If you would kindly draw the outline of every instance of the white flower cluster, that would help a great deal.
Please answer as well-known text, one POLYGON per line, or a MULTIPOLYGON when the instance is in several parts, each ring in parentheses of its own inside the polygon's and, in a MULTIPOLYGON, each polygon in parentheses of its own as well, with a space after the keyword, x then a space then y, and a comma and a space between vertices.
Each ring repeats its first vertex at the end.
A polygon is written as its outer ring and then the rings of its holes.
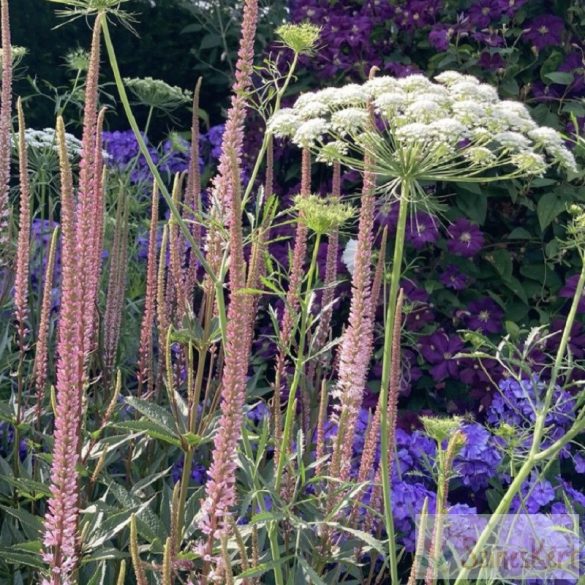
MULTIPOLYGON (((28 147, 40 151, 45 151, 58 152, 58 147, 56 133, 54 129, 50 128, 46 128, 42 130, 27 128, 25 131, 25 141, 28 147)), ((82 143, 76 136, 66 132, 65 136, 68 154, 73 158, 81 156, 82 148, 82 143)), ((18 136, 12 136, 12 144, 13 148, 18 148, 18 136)))
POLYGON ((444 169, 449 165, 457 165, 462 173, 464 162, 475 176, 494 168, 509 167, 507 175, 542 175, 552 163, 576 172, 575 159, 556 130, 538 126, 522 103, 499 99, 496 89, 472 77, 451 71, 439 74, 433 82, 420 74, 398 79, 386 76, 370 79, 362 85, 350 84, 340 88, 329 88, 301 95, 292 107, 280 111, 269 120, 268 131, 278 137, 289 137, 298 146, 315 150, 319 160, 330 163, 336 160, 347 160, 353 150, 362 150, 374 145, 379 149, 374 154, 386 156, 388 168, 407 158, 413 164, 413 156, 403 157, 406 148, 421 162, 422 175, 433 176, 432 169, 444 169))

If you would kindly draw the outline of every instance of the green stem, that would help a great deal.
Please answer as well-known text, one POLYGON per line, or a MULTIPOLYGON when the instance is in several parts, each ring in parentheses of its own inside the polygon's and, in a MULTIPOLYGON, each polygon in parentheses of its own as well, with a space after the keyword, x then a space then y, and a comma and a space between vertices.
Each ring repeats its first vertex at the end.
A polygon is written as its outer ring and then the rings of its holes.
MULTIPOLYGON (((531 449, 526 459, 495 510, 470 554, 470 558, 478 558, 489 538, 499 522, 499 516, 507 513, 513 499, 517 494, 535 466, 542 458, 539 451, 545 428, 545 420, 552 400, 562 364, 568 344, 571 332, 585 285, 585 264, 583 262, 577 287, 562 335, 544 402, 542 407, 537 414, 531 449)), ((562 439, 553 445, 553 451, 546 450, 554 455, 573 436, 570 430, 562 439)), ((455 585, 461 585, 466 580, 470 569, 464 566, 456 578, 455 585)))
MULTIPOLYGON (((270 545, 272 560, 274 563, 274 573, 276 585, 284 585, 285 583, 280 560, 281 559, 278 541, 277 522, 269 522, 267 530, 270 545)), ((257 504, 262 513, 267 512, 266 504, 264 500, 263 491, 258 479, 258 474, 254 473, 252 476, 257 504)), ((244 426, 242 434, 244 450, 246 455, 250 461, 254 460, 252 445, 248 436, 248 431, 245 425, 244 426)))
POLYGON ((394 584, 398 585, 398 562, 392 508, 390 472, 390 457, 388 439, 388 397, 392 358, 392 345, 396 305, 400 284, 404 251, 404 245, 410 193, 412 186, 410 180, 403 179, 400 193, 398 222, 395 239, 390 289, 385 321, 383 361, 383 366, 380 393, 381 425, 381 473, 385 523, 388 540, 388 546, 391 580, 394 584))
MULTIPOLYGON (((286 455, 286 450, 289 444, 294 416, 294 410, 296 402, 295 397, 300 381, 305 358, 304 354, 310 308, 309 302, 312 292, 313 279, 316 273, 317 261, 320 239, 320 234, 317 234, 315 241, 310 267, 307 275, 307 279, 305 297, 301 305, 301 319, 300 336, 297 356, 295 362, 295 369, 289 392, 285 417, 284 429, 281 441, 280 451, 275 478, 275 492, 279 494, 286 455)), ((280 390, 276 388, 277 393, 280 390)))
POLYGON ((121 102, 128 121, 138 143, 141 154, 145 157, 146 162, 173 217, 187 241, 191 244, 192 248, 203 268, 212 280, 216 283, 216 277, 200 250, 191 233, 187 225, 182 218, 180 213, 171 196, 151 156, 132 110, 120 71, 110 34, 107 19, 103 18, 101 23, 104 39, 110 63, 121 102))
MULTIPOLYGON (((243 207, 249 198, 253 188, 262 163, 268 147, 271 136, 266 131, 263 137, 263 141, 247 186, 243 198, 243 207)), ((298 62, 298 55, 296 52, 282 87, 277 91, 275 101, 274 112, 277 112, 280 108, 282 98, 290 83, 298 62)), ((266 196, 270 196, 271 194, 267 192, 266 196)))

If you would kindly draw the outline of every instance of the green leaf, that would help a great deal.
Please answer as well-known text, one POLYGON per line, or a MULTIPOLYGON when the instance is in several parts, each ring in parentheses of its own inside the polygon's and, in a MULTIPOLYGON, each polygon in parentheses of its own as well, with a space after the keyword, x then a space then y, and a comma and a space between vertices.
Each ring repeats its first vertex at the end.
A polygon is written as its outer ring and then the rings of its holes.
MULTIPOLYGON (((138 533, 148 541, 152 543, 157 540, 164 544, 168 535, 167 531, 160 519, 148 506, 139 514, 136 517, 138 533)), ((139 507, 142 502, 140 498, 130 493, 124 487, 117 483, 112 483, 109 487, 114 496, 124 508, 139 507)))
POLYGON ((485 194, 480 191, 478 192, 474 192, 467 186, 457 192, 456 201, 457 207, 471 220, 481 225, 485 222, 487 211, 487 198, 485 194))
POLYGON ((150 437, 168 443, 177 447, 181 447, 181 441, 174 434, 170 433, 166 427, 157 424, 148 420, 143 419, 136 421, 124 421, 116 423, 112 425, 115 428, 132 431, 133 432, 144 432, 150 437))
POLYGON ((572 73, 556 71, 555 72, 547 73, 544 76, 546 79, 551 81, 556 84, 566 85, 570 85, 574 81, 574 77, 572 73))
POLYGON ((518 227, 514 229, 508 234, 507 239, 520 239, 524 240, 531 239, 532 236, 529 231, 524 228, 520 227, 518 227))
POLYGON ((276 566, 281 565, 295 557, 293 555, 289 555, 289 556, 281 558, 280 560, 276 561, 261 563, 256 566, 249 569, 239 574, 235 579, 235 583, 242 583, 244 579, 261 575, 269 571, 272 571, 276 566))
POLYGON ((48 485, 34 480, 20 477, 21 478, 16 478, 7 476, 3 476, 2 481, 3 481, 13 486, 16 490, 17 494, 24 498, 36 500, 46 497, 50 495, 50 490, 48 485))
POLYGON ((513 267, 513 262, 510 254, 507 250, 503 249, 496 249, 491 255, 492 262, 496 270, 504 281, 508 280, 512 277, 513 267))
POLYGON ((20 565, 25 565, 40 570, 44 569, 46 566, 39 553, 30 552, 14 547, 0 547, 0 558, 5 562, 9 564, 20 565))
POLYGON ((324 522, 322 523, 332 527, 346 532, 357 538, 365 543, 373 549, 380 553, 381 555, 385 555, 385 548, 382 542, 374 537, 370 534, 366 532, 344 526, 336 522, 324 522))
POLYGON ((303 573, 306 579, 305 583, 310 583, 316 585, 326 585, 326 584, 309 564, 301 555, 297 559, 303 569, 303 573))
POLYGON ((36 540, 42 532, 43 524, 41 518, 33 515, 27 511, 21 508, 14 508, 2 505, 0 505, 0 509, 2 510, 19 521, 28 538, 32 540, 36 540))
POLYGON ((528 298, 525 290, 521 283, 516 277, 511 277, 504 281, 505 286, 515 293, 518 298, 520 298, 527 306, 529 303, 528 298))
POLYGON ((139 412, 149 420, 166 428, 170 434, 176 434, 177 429, 172 415, 166 410, 160 406, 150 401, 139 399, 135 397, 128 397, 126 400, 128 404, 139 412))
POLYGON ((91 535, 91 537, 86 544, 87 549, 95 550, 107 541, 111 539, 122 530, 130 523, 132 515, 137 515, 149 505, 149 502, 145 502, 142 506, 138 506, 108 515, 106 519, 101 522, 91 535))
POLYGON ((540 226, 543 231, 552 223, 554 219, 564 211, 566 205, 565 200, 553 193, 548 193, 540 197, 537 204, 537 214, 540 226))
POLYGON ((520 337, 520 328, 515 322, 511 321, 506 321, 505 323, 505 327, 506 331, 510 336, 513 341, 517 341, 520 337))
POLYGON ((200 50, 215 48, 221 46, 221 36, 216 34, 208 33, 203 38, 200 44, 200 50))

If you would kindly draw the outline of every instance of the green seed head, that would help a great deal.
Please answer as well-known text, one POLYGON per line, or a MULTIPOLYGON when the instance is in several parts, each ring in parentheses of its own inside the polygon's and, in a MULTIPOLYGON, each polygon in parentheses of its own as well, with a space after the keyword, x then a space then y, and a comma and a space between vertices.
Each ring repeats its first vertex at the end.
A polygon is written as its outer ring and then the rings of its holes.
POLYGON ((354 210, 350 205, 328 198, 324 198, 317 195, 301 196, 295 197, 295 208, 299 215, 299 220, 303 222, 309 229, 320 235, 328 234, 339 228, 354 215, 354 210))
POLYGON ((147 78, 126 78, 124 82, 139 104, 168 112, 175 110, 181 106, 190 102, 192 98, 192 92, 175 86, 172 86, 161 80, 145 77, 147 78))
POLYGON ((302 55, 308 55, 312 54, 316 47, 317 42, 320 36, 321 28, 309 23, 302 23, 298 24, 287 24, 283 25, 276 30, 277 35, 279 36, 283 44, 297 54, 302 55))
POLYGON ((434 417, 427 417, 425 416, 420 418, 420 419, 427 434, 439 443, 451 438, 460 429, 462 421, 461 417, 444 418, 434 417))

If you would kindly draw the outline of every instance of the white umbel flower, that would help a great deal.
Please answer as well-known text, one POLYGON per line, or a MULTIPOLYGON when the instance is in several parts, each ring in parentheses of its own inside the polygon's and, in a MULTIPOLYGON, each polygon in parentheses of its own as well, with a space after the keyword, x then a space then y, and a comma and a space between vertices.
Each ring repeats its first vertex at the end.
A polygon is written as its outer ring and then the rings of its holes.
POLYGON ((578 168, 573 154, 564 146, 553 146, 545 147, 545 151, 553 158, 554 162, 568 170, 574 173, 578 173, 578 168))
POLYGON ((437 102, 425 99, 418 99, 406 108, 405 114, 406 118, 412 121, 420 121, 424 123, 428 123, 443 118, 447 113, 446 109, 439 104, 437 102))
POLYGON ((322 102, 314 100, 305 104, 301 107, 295 106, 294 110, 297 114, 299 118, 303 120, 307 120, 313 118, 324 116, 328 114, 329 110, 328 106, 322 102))
POLYGON ((538 127, 528 132, 528 135, 535 143, 544 147, 551 146, 563 146, 563 139, 560 133, 549 127, 538 127))
POLYGON ((378 96, 374 101, 375 112, 383 114, 386 118, 391 118, 404 109, 406 102, 406 94, 401 91, 392 91, 394 92, 384 93, 378 96))
POLYGON ((329 125, 325 119, 321 118, 316 118, 305 121, 301 124, 296 131, 292 139, 293 143, 303 148, 310 148, 316 145, 328 131, 329 125))
POLYGON ((300 120, 296 112, 289 108, 284 108, 275 113, 269 121, 267 125, 267 131, 277 137, 289 137, 294 135, 300 123, 300 120))
POLYGON ((464 157, 468 160, 474 165, 483 166, 490 166, 496 161, 496 157, 492 151, 488 148, 479 146, 471 147, 464 150, 463 153, 464 157))
POLYGON ((445 71, 433 78, 438 82, 445 85, 450 86, 465 80, 469 76, 465 76, 459 72, 453 71, 445 71))
POLYGON ((450 118, 443 118, 432 122, 429 126, 434 136, 447 142, 451 143, 459 141, 467 134, 467 130, 466 126, 457 120, 450 118))
POLYGON ((552 164, 571 170, 576 170, 575 159, 564 143, 561 134, 550 128, 539 128, 524 105, 516 101, 499 99, 496 89, 471 76, 450 71, 442 73, 432 81, 419 74, 397 79, 386 76, 370 79, 362 85, 352 83, 340 88, 329 88, 300 96, 293 108, 279 112, 269 121, 268 129, 278 136, 292 136, 294 144, 314 149, 318 160, 330 164, 340 160, 352 168, 363 169, 365 153, 378 172, 385 177, 398 178, 408 175, 423 180, 455 181, 457 176, 480 182, 542 174, 552 164), (369 122, 372 110, 375 115, 374 124, 369 122), (466 169, 473 169, 471 176, 466 169), (499 172, 486 173, 492 169, 499 172))
POLYGON ((369 114, 365 109, 353 108, 347 108, 333 112, 331 119, 331 127, 342 136, 355 134, 367 126, 369 119, 369 114))
POLYGON ((488 115, 485 104, 483 104, 474 100, 461 100, 463 101, 454 102, 452 107, 454 118, 467 126, 476 126, 485 123, 486 116, 488 115))
POLYGON ((369 99, 374 99, 385 93, 390 93, 396 91, 399 87, 396 79, 388 76, 383 76, 379 77, 375 77, 367 81, 363 86, 369 99))
POLYGON ((350 84, 341 88, 332 95, 330 103, 332 107, 338 108, 343 107, 363 106, 366 104, 368 97, 366 92, 363 86, 356 84, 350 84))
POLYGON ((530 151, 525 151, 512 156, 510 162, 520 170, 530 175, 541 176, 544 174, 548 166, 543 156, 537 153, 530 151))
POLYGON ((396 131, 396 137, 405 142, 420 142, 432 139, 429 125, 418 122, 413 122, 400 127, 396 131))
POLYGON ((504 148, 508 148, 514 150, 519 150, 528 149, 531 145, 530 140, 520 133, 512 131, 504 131, 506 132, 501 132, 493 136, 493 140, 504 148))
POLYGON ((423 75, 419 74, 414 74, 409 76, 398 79, 398 84, 401 88, 407 92, 416 92, 420 91, 423 92, 429 90, 433 85, 429 79, 423 75))

